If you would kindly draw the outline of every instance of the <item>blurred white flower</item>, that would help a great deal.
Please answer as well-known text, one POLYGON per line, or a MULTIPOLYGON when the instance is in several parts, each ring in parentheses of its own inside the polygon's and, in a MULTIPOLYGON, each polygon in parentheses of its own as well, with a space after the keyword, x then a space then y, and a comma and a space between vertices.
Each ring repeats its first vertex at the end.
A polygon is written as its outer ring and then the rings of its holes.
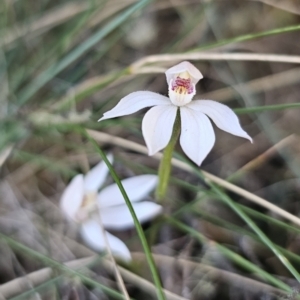
POLYGON ((143 134, 150 155, 154 154, 166 147, 170 140, 172 133, 174 123, 178 109, 180 110, 181 124, 181 130, 180 143, 183 150, 190 159, 199 166, 211 150, 215 142, 215 136, 213 128, 209 118, 213 120, 217 127, 234 135, 246 138, 252 142, 251 138, 241 127, 238 119, 235 113, 227 106, 211 100, 199 100, 191 101, 196 92, 195 84, 203 77, 199 70, 189 62, 185 61, 167 70, 165 74, 169 88, 169 98, 153 92, 147 91, 142 91, 134 92, 121 99, 119 103, 111 110, 105 113, 99 121, 130 114, 147 107, 155 106, 148 111, 143 118, 142 127, 143 134))
MULTIPOLYGON (((81 174, 76 175, 70 182, 64 191, 60 200, 60 206, 63 212, 67 218, 79 223, 83 222, 96 207, 96 201, 97 193, 99 189, 104 183, 108 174, 109 170, 104 162, 100 162, 85 175, 81 174)), ((112 155, 108 154, 107 156, 108 160, 112 163, 113 159, 112 155)))
MULTIPOLYGON (((108 169, 105 163, 101 162, 88 172, 85 176, 81 174, 75 176, 66 188, 60 200, 60 206, 63 212, 67 217, 80 225, 80 232, 83 239, 90 247, 97 251, 102 251, 106 249, 106 243, 101 226, 101 222, 106 229, 123 230, 134 227, 134 222, 123 197, 117 185, 113 184, 106 187, 97 193, 98 189, 102 186, 108 173, 108 169)), ((141 223, 149 220, 161 213, 162 207, 155 203, 148 201, 139 202, 149 194, 155 187, 157 183, 157 175, 141 175, 121 180, 122 184, 129 198, 133 205, 137 217, 141 223)), ((113 254, 127 260, 131 258, 130 252, 126 246, 120 239, 105 231, 109 245, 113 254)), ((107 155, 108 159, 112 162, 112 155, 107 155)))

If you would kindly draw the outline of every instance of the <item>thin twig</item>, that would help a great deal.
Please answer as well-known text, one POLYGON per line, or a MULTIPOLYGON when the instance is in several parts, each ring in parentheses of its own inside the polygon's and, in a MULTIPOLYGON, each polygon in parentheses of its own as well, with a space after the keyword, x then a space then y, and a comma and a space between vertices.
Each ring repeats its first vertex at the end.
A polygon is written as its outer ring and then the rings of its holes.
POLYGON ((231 175, 226 178, 227 181, 233 181, 237 178, 241 176, 243 174, 250 171, 257 167, 262 165, 265 161, 276 154, 278 150, 279 150, 296 141, 296 136, 295 134, 291 134, 274 145, 247 163, 231 175))
POLYGON ((97 214, 97 219, 99 222, 102 232, 106 246, 106 249, 108 253, 109 258, 112 264, 114 273, 115 273, 116 279, 119 285, 119 287, 123 294, 126 300, 130 300, 130 297, 125 286, 123 279, 118 268, 115 260, 112 253, 107 236, 106 232, 104 228, 103 223, 100 214, 101 213, 97 214))
MULTIPOLYGON (((245 83, 241 83, 238 85, 234 85, 230 87, 223 88, 207 93, 201 94, 201 99, 212 99, 220 101, 227 101, 233 98, 238 92, 241 89, 249 90, 253 93, 258 93, 264 91, 268 91, 291 85, 300 81, 300 68, 293 68, 293 69, 286 71, 266 76, 249 81, 245 83)), ((107 75, 96 76, 86 80, 76 86, 71 88, 61 99, 55 101, 55 103, 48 107, 48 111, 54 111, 58 109, 73 100, 74 96, 71 96, 71 90, 75 96, 76 95, 84 94, 85 91, 95 89, 98 85, 99 87, 104 83, 110 81, 112 74, 105 74, 107 75)), ((125 75, 119 78, 114 81, 101 91, 103 93, 108 88, 116 87, 118 85, 126 82, 130 80, 134 77, 140 74, 150 74, 165 73, 166 68, 155 66, 151 66, 149 67, 143 67, 135 71, 136 73, 129 75, 125 75)), ((48 101, 52 103, 53 101, 48 101)))
POLYGON ((140 68, 147 64, 156 64, 160 62, 165 62, 172 63, 184 60, 213 60, 246 61, 255 61, 272 62, 291 63, 300 64, 300 56, 284 55, 271 54, 255 53, 227 53, 205 52, 193 52, 191 53, 168 54, 154 55, 148 56, 141 59, 137 61, 130 66, 131 71, 133 74, 139 71, 140 68))
POLYGON ((210 92, 201 95, 201 99, 212 99, 220 101, 227 101, 233 98, 238 94, 238 90, 248 90, 252 93, 257 93, 269 91, 273 91, 276 89, 297 83, 300 81, 300 68, 294 68, 287 71, 282 72, 266 76, 259 78, 243 83, 220 89, 210 92))
MULTIPOLYGON (((265 208, 290 221, 299 226, 300 226, 300 219, 263 198, 256 195, 229 182, 203 170, 202 172, 206 179, 218 184, 218 185, 239 195, 265 208)), ((146 147, 130 141, 117 137, 101 132, 96 131, 92 130, 87 130, 89 135, 99 142, 111 144, 115 145, 138 152, 144 154, 148 154, 148 151, 146 147)), ((177 167, 188 172, 193 173, 193 169, 190 165, 177 159, 173 158, 172 161, 173 166, 177 167)), ((158 153, 152 156, 152 157, 159 160, 163 157, 161 153, 158 153)))

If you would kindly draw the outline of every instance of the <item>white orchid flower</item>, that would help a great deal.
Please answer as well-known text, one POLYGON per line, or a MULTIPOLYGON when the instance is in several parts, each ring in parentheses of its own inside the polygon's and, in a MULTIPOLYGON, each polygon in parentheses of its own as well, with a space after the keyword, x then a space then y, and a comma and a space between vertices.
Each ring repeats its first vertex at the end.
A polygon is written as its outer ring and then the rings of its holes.
MULTIPOLYGON (((104 228, 115 230, 124 230, 134 227, 134 222, 123 197, 117 185, 113 184, 106 187, 98 193, 98 189, 102 186, 108 173, 108 169, 105 163, 101 162, 88 172, 85 176, 81 174, 75 176, 65 190, 60 201, 60 206, 63 212, 67 217, 80 225, 80 232, 83 239, 89 247, 97 251, 102 251, 106 249, 107 245, 103 233, 101 222, 104 228)), ((152 219, 162 212, 162 207, 155 203, 148 201, 141 202, 155 187, 157 183, 157 175, 141 175, 121 180, 122 184, 132 204, 138 219, 142 223, 152 219)), ((126 246, 120 239, 105 231, 108 243, 113 254, 127 260, 131 258, 130 252, 126 246)), ((108 159, 112 162, 112 155, 107 155, 108 159)))
POLYGON ((153 92, 147 91, 139 91, 131 93, 120 100, 120 102, 111 110, 105 113, 99 121, 131 114, 143 108, 154 106, 145 114, 142 124, 142 130, 145 141, 148 148, 149 155, 153 155, 167 146, 171 137, 174 123, 178 109, 180 110, 181 126, 181 130, 180 143, 183 150, 188 157, 199 166, 211 150, 215 142, 215 136, 213 128, 209 118, 215 123, 217 127, 234 135, 242 137, 252 141, 251 137, 241 128, 239 121, 235 113, 227 106, 211 100, 199 100, 191 101, 196 92, 195 84, 203 77, 199 70, 189 62, 184 61, 166 71, 166 77, 169 88, 169 98, 153 92))
MULTIPOLYGON (((108 174, 109 170, 104 162, 100 162, 94 167, 84 176, 83 174, 79 174, 74 177, 68 185, 64 191, 60 200, 60 206, 62 211, 67 218, 77 223, 83 222, 88 216, 90 212, 97 208, 96 201, 97 193, 99 189, 104 183, 108 174)), ((112 164, 113 158, 111 154, 106 155, 108 159, 112 164)))

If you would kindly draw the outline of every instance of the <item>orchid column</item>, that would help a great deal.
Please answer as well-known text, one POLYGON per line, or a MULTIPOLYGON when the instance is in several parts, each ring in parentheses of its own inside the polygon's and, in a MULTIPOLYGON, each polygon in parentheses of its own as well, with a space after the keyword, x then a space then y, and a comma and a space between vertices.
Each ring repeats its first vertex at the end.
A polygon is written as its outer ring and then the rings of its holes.
POLYGON ((183 150, 190 159, 199 166, 211 150, 215 142, 215 136, 213 128, 209 118, 213 120, 217 127, 234 135, 246 138, 252 142, 251 138, 241 127, 238 119, 234 112, 227 106, 211 100, 191 100, 196 93, 196 84, 203 77, 199 70, 194 67, 191 63, 185 61, 171 68, 166 71, 166 77, 169 88, 169 98, 156 93, 145 91, 134 92, 121 99, 119 103, 111 110, 105 113, 99 121, 134 113, 143 108, 154 106, 146 114, 142 122, 142 130, 145 141, 148 148, 149 155, 153 155, 159 151, 166 148, 159 169, 159 182, 157 190, 157 196, 160 201, 165 198, 170 175, 172 154, 178 138, 180 135, 180 143, 183 150))

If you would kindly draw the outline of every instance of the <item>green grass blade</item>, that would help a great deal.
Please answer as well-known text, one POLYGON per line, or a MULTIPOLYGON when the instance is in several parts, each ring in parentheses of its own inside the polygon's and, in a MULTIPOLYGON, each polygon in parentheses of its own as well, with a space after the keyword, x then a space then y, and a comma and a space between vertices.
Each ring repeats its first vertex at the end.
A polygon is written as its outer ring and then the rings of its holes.
MULTIPOLYGON (((288 292, 291 292, 291 288, 280 280, 271 275, 267 272, 261 269, 241 256, 229 249, 215 242, 213 243, 219 251, 236 263, 249 271, 253 272, 263 279, 267 281, 277 287, 288 292)), ((208 239, 196 230, 190 227, 171 217, 168 217, 167 220, 172 224, 178 228, 190 234, 196 238, 202 243, 207 243, 208 239)))
POLYGON ((300 282, 300 275, 297 271, 282 253, 278 249, 271 241, 249 217, 235 204, 233 200, 218 187, 215 184, 208 180, 206 180, 201 171, 180 155, 178 155, 181 159, 186 162, 193 167, 196 175, 197 175, 208 184, 215 193, 234 211, 240 216, 257 235, 267 247, 271 248, 270 249, 291 273, 295 277, 298 282, 300 282))
POLYGON ((243 35, 229 39, 222 40, 215 43, 214 43, 193 49, 193 51, 203 50, 210 49, 230 44, 234 43, 239 42, 250 40, 252 39, 265 37, 273 35, 296 31, 300 30, 300 25, 296 24, 298 25, 286 26, 288 27, 282 27, 270 30, 257 33, 252 33, 244 35, 243 35))
POLYGON ((247 213, 247 214, 252 215, 256 218, 264 221, 265 222, 270 222, 277 226, 284 228, 287 230, 290 230, 297 234, 300 234, 300 229, 284 222, 276 219, 265 214, 257 211, 246 206, 239 204, 237 204, 241 209, 247 213))
POLYGON ((0 239, 4 240, 7 244, 17 251, 28 255, 32 258, 34 258, 41 261, 48 266, 56 269, 72 277, 76 277, 80 279, 83 283, 88 284, 103 291, 116 299, 125 299, 123 295, 116 291, 109 288, 79 272, 72 269, 57 261, 56 261, 49 257, 38 252, 18 242, 11 238, 4 235, 4 234, 0 233, 0 239))
MULTIPOLYGON (((252 238, 254 240, 265 247, 267 246, 261 243, 263 242, 257 237, 257 235, 252 232, 249 232, 248 229, 245 229, 219 218, 220 217, 215 217, 208 213, 194 209, 195 210, 193 212, 197 215, 201 216, 202 219, 221 228, 224 228, 238 234, 252 238)), ((299 263, 300 261, 300 256, 276 244, 275 246, 287 256, 294 260, 295 262, 299 263)))
POLYGON ((43 290, 48 288, 58 283, 59 280, 62 280, 62 276, 58 276, 58 277, 51 279, 46 282, 39 285, 35 287, 33 287, 29 290, 24 292, 21 294, 14 297, 10 298, 10 300, 16 300, 29 299, 33 299, 33 294, 43 292, 43 290))
POLYGON ((19 98, 19 105, 23 104, 31 98, 36 92, 53 78, 59 73, 85 53, 111 32, 119 26, 124 22, 135 12, 143 7, 148 4, 152 0, 141 0, 129 8, 110 22, 89 38, 56 64, 50 67, 38 76, 37 80, 34 80, 21 94, 19 98))
POLYGON ((249 217, 235 204, 233 200, 218 188, 214 183, 210 182, 208 183, 211 187, 222 200, 245 221, 248 226, 253 230, 262 241, 264 244, 268 246, 271 250, 283 264, 291 273, 297 280, 299 283, 300 281, 300 275, 297 271, 287 259, 271 241, 249 217))
POLYGON ((165 296, 162 288, 158 272, 156 268, 154 260, 149 246, 146 239, 145 235, 136 215, 130 200, 121 182, 111 164, 107 158, 105 154, 95 141, 84 131, 84 136, 92 143, 99 154, 108 167, 112 177, 118 186, 123 196, 127 206, 131 214, 134 221, 135 226, 143 247, 152 275, 155 285, 157 289, 157 297, 161 300, 165 300, 165 296))
POLYGON ((274 105, 258 106, 246 108, 240 108, 234 109, 235 113, 240 114, 252 113, 268 111, 272 111, 289 109, 294 108, 300 108, 300 103, 291 103, 287 104, 280 104, 274 105))

